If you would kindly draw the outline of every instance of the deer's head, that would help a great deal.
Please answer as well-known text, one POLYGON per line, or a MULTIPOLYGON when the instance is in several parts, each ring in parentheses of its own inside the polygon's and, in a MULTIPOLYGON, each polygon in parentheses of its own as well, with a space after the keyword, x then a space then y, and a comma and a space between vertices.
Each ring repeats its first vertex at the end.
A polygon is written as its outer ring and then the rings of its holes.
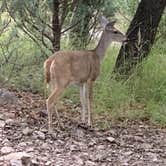
POLYGON ((123 42, 127 40, 126 36, 116 28, 115 29, 114 25, 116 21, 109 22, 104 16, 101 16, 100 19, 100 23, 103 28, 105 32, 105 34, 107 37, 108 38, 113 41, 118 42, 123 42))

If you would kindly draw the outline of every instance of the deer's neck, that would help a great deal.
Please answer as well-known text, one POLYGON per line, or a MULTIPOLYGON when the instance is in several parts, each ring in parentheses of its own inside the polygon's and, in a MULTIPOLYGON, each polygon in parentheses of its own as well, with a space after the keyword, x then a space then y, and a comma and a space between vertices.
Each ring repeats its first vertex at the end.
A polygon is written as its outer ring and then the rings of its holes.
POLYGON ((111 42, 111 39, 109 39, 105 31, 103 31, 100 39, 98 43, 98 44, 95 49, 95 53, 99 56, 100 60, 102 60, 104 56, 107 49, 111 42))

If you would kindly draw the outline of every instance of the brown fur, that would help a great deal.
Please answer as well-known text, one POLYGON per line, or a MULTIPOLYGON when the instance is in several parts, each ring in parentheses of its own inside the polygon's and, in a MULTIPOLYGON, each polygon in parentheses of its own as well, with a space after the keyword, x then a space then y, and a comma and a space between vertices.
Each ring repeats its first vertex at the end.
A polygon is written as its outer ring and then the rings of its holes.
POLYGON ((50 83, 50 80, 54 80, 59 84, 66 86, 69 84, 75 83, 78 84, 82 83, 90 79, 94 81, 96 81, 95 80, 99 74, 99 68, 100 64, 99 57, 93 52, 95 51, 59 51, 54 54, 47 59, 44 64, 45 72, 45 80, 47 84, 50 83))
POLYGON ((55 57, 56 56, 52 56, 48 58, 44 63, 45 79, 45 83, 48 84, 49 84, 50 80, 50 68, 51 64, 55 57))

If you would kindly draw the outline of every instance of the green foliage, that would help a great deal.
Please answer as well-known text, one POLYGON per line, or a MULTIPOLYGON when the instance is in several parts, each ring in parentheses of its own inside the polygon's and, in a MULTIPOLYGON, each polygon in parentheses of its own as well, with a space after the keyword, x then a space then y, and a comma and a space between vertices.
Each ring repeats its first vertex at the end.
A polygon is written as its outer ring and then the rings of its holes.
POLYGON ((117 56, 118 49, 115 45, 111 50, 108 51, 106 58, 105 57, 103 64, 102 62, 101 74, 99 78, 96 83, 95 92, 95 96, 96 96, 95 100, 97 104, 96 105, 96 110, 99 112, 103 112, 107 109, 111 110, 113 108, 118 108, 123 104, 125 103, 128 97, 128 92, 126 88, 125 89, 126 85, 123 85, 122 82, 117 82, 113 77, 111 73, 112 69, 114 65, 116 54, 117 56))
POLYGON ((78 0, 76 5, 75 8, 75 12, 71 12, 70 18, 71 22, 68 24, 74 24, 78 22, 79 22, 70 32, 69 36, 70 40, 70 47, 79 49, 80 48, 86 48, 93 36, 95 31, 98 24, 98 19, 99 15, 103 14, 108 17, 112 16, 113 17, 115 13, 115 8, 112 1, 106 0, 89 0, 91 1, 78 0))
POLYGON ((146 113, 149 118, 153 123, 160 124, 162 126, 166 126, 166 104, 162 102, 157 102, 153 100, 152 100, 148 102, 147 105, 146 109, 146 113))
POLYGON ((122 0, 116 0, 118 1, 113 1, 114 5, 115 6, 117 11, 122 12, 123 15, 124 13, 124 16, 129 16, 131 19, 134 15, 139 2, 139 0, 129 0, 131 1, 125 0, 126 1, 122 0))
MULTIPOLYGON (((39 48, 32 41, 25 37, 17 39, 19 38, 14 39, 10 35, 12 43, 6 45, 9 47, 4 47, 4 48, 0 50, 0 57, 1 63, 0 72, 1 84, 5 85, 5 83, 16 88, 22 89, 25 90, 29 90, 33 92, 42 92, 43 90, 43 66, 44 58, 43 58, 39 48)), ((0 41, 2 46, 9 42, 8 40, 2 40, 4 39, 2 38, 7 36, 3 36, 0 41)))
POLYGON ((150 55, 148 59, 141 63, 137 68, 134 74, 125 82, 114 79, 114 75, 111 74, 110 70, 112 63, 110 56, 115 56, 116 51, 114 49, 110 50, 107 54, 108 54, 102 65, 102 72, 100 77, 97 83, 95 93, 95 110, 98 112, 109 112, 110 116, 114 119, 135 119, 140 118, 145 119, 143 118, 149 119, 153 122, 158 123, 165 126, 166 124, 166 81, 166 72, 165 67, 166 69, 165 56, 165 49, 160 49, 160 43, 157 43, 152 50, 150 55))

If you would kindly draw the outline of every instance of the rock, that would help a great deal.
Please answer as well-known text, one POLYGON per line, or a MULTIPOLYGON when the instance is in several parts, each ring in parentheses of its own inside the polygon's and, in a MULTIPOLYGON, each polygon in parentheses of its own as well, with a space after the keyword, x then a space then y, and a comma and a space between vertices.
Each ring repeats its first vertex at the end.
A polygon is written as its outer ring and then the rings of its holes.
POLYGON ((26 147, 28 145, 24 142, 20 142, 18 145, 18 147, 26 147))
POLYGON ((22 161, 17 159, 14 159, 10 160, 10 165, 13 166, 23 166, 22 163, 22 161))
POLYGON ((5 115, 1 113, 0 116, 0 120, 5 120, 5 115))
POLYGON ((149 149, 152 149, 152 145, 147 143, 143 143, 142 142, 141 147, 147 151, 149 151, 149 149))
POLYGON ((132 154, 134 152, 130 151, 126 151, 128 152, 124 152, 123 155, 128 156, 132 154))
POLYGON ((1 148, 1 152, 4 156, 4 154, 8 154, 14 151, 15 150, 11 147, 5 146, 1 148))
POLYGON ((15 112, 7 112, 9 113, 5 113, 5 116, 11 119, 14 119, 16 117, 15 112))
POLYGON ((115 142, 115 138, 114 138, 110 136, 111 137, 107 137, 106 140, 112 143, 113 142, 115 142))
POLYGON ((78 165, 83 165, 84 164, 83 159, 82 160, 79 156, 75 155, 74 154, 73 159, 75 159, 75 161, 76 161, 78 165))
POLYGON ((47 144, 49 143, 43 143, 42 145, 42 149, 47 150, 45 149, 50 149, 49 145, 47 144))
POLYGON ((13 152, 15 153, 11 153, 7 155, 5 155, 0 157, 0 161, 4 161, 5 159, 5 161, 10 160, 8 161, 13 160, 21 160, 23 156, 24 157, 28 158, 32 157, 28 154, 24 152, 13 152))
POLYGON ((5 121, 4 120, 0 120, 0 128, 4 128, 5 124, 5 121))
POLYGON ((48 129, 47 128, 43 128, 42 127, 41 132, 46 133, 48 132, 48 129))
POLYGON ((87 162, 86 160, 86 165, 89 166, 95 166, 95 162, 88 160, 87 162))
POLYGON ((6 119, 5 124, 10 125, 14 125, 15 123, 16 122, 12 119, 6 119))
POLYGON ((143 143, 144 141, 144 139, 142 137, 138 136, 134 136, 134 139, 135 141, 143 143))
POLYGON ((25 128, 29 126, 28 125, 25 121, 27 121, 23 119, 23 123, 22 121, 21 125, 24 129, 25 128))
POLYGON ((36 131, 35 133, 36 133, 38 138, 44 140, 45 140, 45 134, 44 133, 40 131, 36 131))
POLYGON ((92 139, 88 144, 89 147, 94 147, 92 146, 96 145, 96 141, 92 139))
POLYGON ((99 145, 97 146, 98 150, 102 150, 106 148, 105 145, 99 145))
POLYGON ((75 151, 79 151, 81 149, 76 145, 71 145, 70 147, 70 151, 73 151, 71 152, 75 151))
POLYGON ((34 148, 32 147, 28 147, 26 150, 26 152, 33 152, 34 150, 34 148))
POLYGON ((2 106, 6 104, 12 104, 16 105, 18 102, 18 98, 14 93, 9 91, 5 89, 0 89, 0 105, 2 106))
POLYGON ((32 131, 29 127, 27 127, 22 130, 22 131, 24 135, 29 135, 33 132, 32 131))
POLYGON ((45 164, 45 166, 50 166, 51 165, 51 161, 47 161, 45 164))
POLYGON ((12 144, 7 138, 3 140, 2 145, 5 146, 11 146, 12 144))
POLYGON ((157 154, 149 152, 147 154, 151 159, 153 161, 157 161, 158 159, 157 158, 157 154))

